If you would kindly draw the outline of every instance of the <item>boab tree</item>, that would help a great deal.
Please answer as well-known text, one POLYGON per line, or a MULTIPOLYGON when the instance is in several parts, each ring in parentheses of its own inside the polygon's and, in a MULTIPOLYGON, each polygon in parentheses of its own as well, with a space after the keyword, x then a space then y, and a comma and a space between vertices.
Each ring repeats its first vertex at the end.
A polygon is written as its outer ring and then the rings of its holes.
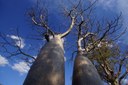
MULTIPOLYGON (((43 82, 44 84, 51 84, 53 81, 55 84, 64 84, 64 77, 57 77, 60 71, 60 74, 63 74, 62 76, 64 76, 64 69, 63 64, 64 64, 64 60, 62 63, 61 61, 62 58, 58 57, 55 59, 54 57, 53 61, 50 61, 49 56, 51 56, 51 51, 47 51, 47 54, 45 50, 49 50, 51 48, 46 48, 52 45, 56 47, 58 46, 52 44, 56 44, 59 45, 60 48, 54 49, 52 49, 54 55, 55 50, 59 49, 63 49, 63 45, 61 39, 62 37, 63 39, 63 35, 67 35, 71 30, 72 26, 75 25, 76 30, 77 28, 78 36, 78 54, 75 60, 74 70, 73 77, 73 85, 76 84, 85 84, 85 82, 88 84, 94 84, 94 83, 98 85, 102 84, 102 82, 97 71, 91 62, 84 56, 86 55, 87 57, 89 53, 93 52, 94 49, 96 49, 97 45, 108 36, 110 36, 117 32, 120 27, 118 25, 120 17, 121 16, 119 16, 113 20, 110 21, 106 20, 108 22, 103 25, 101 25, 100 21, 96 20, 90 16, 92 11, 92 7, 95 2, 90 4, 87 8, 81 8, 84 6, 81 6, 81 1, 79 1, 79 3, 77 5, 73 4, 71 10, 69 10, 64 7, 64 14, 65 14, 71 18, 72 22, 68 31, 62 34, 57 34, 52 31, 45 20, 46 20, 46 16, 45 14, 41 14, 37 17, 33 11, 31 11, 30 15, 31 19, 35 26, 36 25, 42 27, 46 29, 46 32, 45 37, 48 42, 46 44, 41 50, 39 55, 37 59, 31 68, 31 69, 25 82, 30 78, 30 80, 34 80, 32 79, 33 77, 38 80, 38 85, 40 81, 43 82), (48 68, 49 71, 50 67, 48 66, 52 65, 51 62, 60 62, 60 65, 63 68, 59 68, 55 70, 57 75, 53 74, 52 76, 55 75, 54 79, 51 79, 54 77, 49 77, 50 76, 51 75, 48 75, 44 71, 47 71, 48 68), (90 67, 86 66, 88 64, 84 64, 83 67, 77 68, 77 66, 81 65, 81 64, 84 60, 85 63, 85 61, 90 65, 91 65, 90 67), (78 77, 80 78, 77 78, 77 70, 81 71, 82 70, 85 69, 83 73, 80 75, 83 75, 78 77), (86 68, 90 69, 93 76, 89 76, 88 75, 87 77, 88 73, 86 68), (61 82, 60 81, 56 82, 56 78, 62 80, 61 82), (39 80, 45 77, 45 78, 44 81, 39 80), (91 81, 85 81, 86 78, 90 80, 91 81), (39 74, 42 69, 41 75, 38 75, 39 74), (36 74, 37 74, 38 77, 33 76, 36 74), (43 66, 41 61, 44 61, 43 66), (39 67, 40 70, 39 70, 35 67, 39 67), (36 73, 35 73, 36 72, 35 68, 36 70, 40 72, 36 73), (50 79, 51 81, 52 82, 48 82, 50 80, 47 80, 50 79), (43 67, 41 68, 40 68, 42 64, 43 67), (35 74, 31 75, 33 72, 35 74), (46 69, 45 67, 49 67, 46 69), (92 77, 95 79, 93 80, 92 77), (47 78, 46 76, 49 76, 47 78), (82 45, 81 43, 82 40, 82 45), (46 56, 48 57, 43 57, 46 56), (39 66, 34 66, 37 65, 39 66), (58 42, 59 40, 59 44, 58 42), (58 59, 60 58, 60 60, 58 59), (97 79, 96 77, 97 75, 97 79), (82 48, 84 49, 81 49, 82 48), (41 56, 42 55, 44 56, 41 56), (78 57, 79 56, 81 57, 78 57), (82 60, 83 58, 83 61, 82 60), (39 62, 41 63, 38 63, 39 62), (82 77, 83 76, 85 77, 82 77), (95 75, 95 78, 94 77, 95 75), (61 65, 62 64, 62 66, 61 65), (63 81, 63 83, 62 82, 63 81)), ((120 37, 120 35, 116 37, 116 38, 120 37)), ((58 64, 56 63, 54 63, 54 65, 58 64)), ((55 53, 59 53, 59 50, 58 52, 55 53)), ((57 55, 60 56, 60 55, 61 54, 57 55)), ((40 13, 42 13, 41 11, 40 13)))
POLYGON ((38 55, 37 58, 31 67, 25 80, 23 85, 54 85, 63 85, 65 84, 64 71, 64 54, 63 41, 62 39, 67 36, 73 27, 75 23, 75 19, 74 10, 69 10, 68 17, 70 17, 71 21, 71 23, 67 31, 63 33, 57 34, 51 30, 47 23, 46 23, 45 19, 47 15, 44 14, 44 11, 37 15, 34 14, 36 13, 32 10, 29 14, 34 25, 36 25, 46 29, 45 37, 47 41, 47 43, 43 46, 38 55))
MULTIPOLYGON (((127 52, 122 51, 116 43, 115 41, 117 41, 120 36, 126 32, 126 29, 125 29, 121 32, 120 33, 121 25, 120 21, 121 15, 119 15, 114 19, 110 21, 107 21, 106 25, 102 25, 98 23, 97 28, 97 33, 94 33, 93 31, 94 36, 91 36, 84 40, 83 45, 88 51, 87 55, 89 58, 93 63, 96 67, 103 81, 112 85, 121 85, 122 80, 128 75, 127 66, 127 52), (99 31, 102 30, 102 32, 99 31), (122 54, 123 52, 123 56, 122 54)), ((122 49, 125 50, 127 49, 122 49)))
MULTIPOLYGON (((87 66, 86 64, 89 63, 88 65, 91 64, 89 68, 90 70, 91 68, 90 73, 95 74, 93 77, 96 75, 100 76, 97 74, 100 73, 100 74, 102 73, 101 77, 104 81, 113 85, 118 85, 121 80, 127 75, 127 70, 126 70, 123 75, 123 65, 127 64, 126 63, 127 57, 120 56, 119 58, 117 55, 108 55, 110 56, 108 57, 105 56, 109 56, 104 52, 106 52, 106 51, 101 49, 102 48, 102 44, 100 49, 99 47, 98 47, 101 43, 105 43, 110 46, 112 44, 107 43, 110 39, 113 43, 114 42, 127 30, 125 29, 122 31, 121 28, 122 26, 120 18, 121 18, 121 14, 111 20, 107 19, 104 21, 99 20, 91 16, 93 4, 88 7, 88 12, 83 10, 80 6, 82 5, 75 5, 76 9, 80 15, 80 16, 76 21, 75 27, 77 31, 78 39, 78 46, 77 55, 74 64, 73 82, 73 85, 85 85, 86 83, 89 83, 86 85, 98 85, 103 84, 97 81, 102 81, 97 76, 97 80, 94 78, 95 80, 94 79, 95 84, 92 82, 90 82, 94 80, 93 79, 89 81, 88 79, 88 82, 84 79, 88 77, 84 75, 86 75, 89 73, 87 69, 86 70, 87 66), (118 72, 114 68, 112 71, 111 66, 111 65, 109 62, 113 63, 114 67, 118 68, 119 69, 118 72), (97 66, 97 64, 99 65, 100 69, 98 68, 98 73, 94 66, 93 65, 93 64, 97 66), (114 63, 113 59, 117 60, 115 59, 118 57, 118 64, 114 64, 114 63), (92 63, 85 58, 84 60, 84 56, 89 58, 92 62, 92 63), (83 55, 80 60, 80 54, 83 55), (97 49, 101 50, 100 54, 99 51, 97 49), (92 71, 91 70, 94 69, 95 69, 94 72, 92 71), (98 56, 97 54, 98 52, 100 56, 98 56), (86 63, 83 61, 87 61, 86 63), (104 53, 106 54, 104 55, 103 55, 104 53), (102 55, 102 58, 100 57, 102 55), (117 56, 116 58, 114 57, 117 56), (119 75, 114 75, 117 74, 119 75), (120 32, 121 30, 122 32, 120 32), (104 42, 105 41, 107 42, 104 42), (120 58, 122 59, 119 59, 120 58), (104 60, 105 59, 107 60, 104 60)), ((108 51, 114 54, 115 54, 115 52, 109 49, 108 51)), ((117 47, 113 45, 115 49, 117 47)), ((91 78, 91 76, 87 76, 91 78)))
MULTIPOLYGON (((85 78, 87 78, 87 75, 85 74, 89 73, 91 74, 91 70, 93 69, 94 72, 92 72, 92 75, 93 73, 97 76, 98 74, 99 73, 101 77, 103 80, 104 81, 111 84, 112 85, 121 85, 121 81, 126 77, 128 73, 127 66, 127 58, 128 60, 127 54, 124 55, 123 53, 123 56, 121 50, 120 52, 118 46, 116 45, 114 40, 120 37, 126 30, 124 30, 121 34, 117 34, 119 35, 115 37, 110 36, 108 40, 108 36, 113 35, 118 29, 118 25, 119 17, 116 18, 118 19, 116 19, 110 23, 109 24, 101 35, 98 35, 98 33, 100 33, 99 27, 98 30, 96 33, 92 31, 90 32, 87 30, 84 35, 82 31, 84 29, 80 29, 83 27, 79 25, 78 26, 78 51, 74 64, 73 82, 73 85, 85 85, 86 83, 85 78), (85 70, 87 67, 87 62, 89 63, 88 65, 91 64, 89 68, 88 66, 88 69, 92 69, 90 70, 85 70), (92 63, 88 60, 86 58, 84 59, 85 56, 89 58, 92 62, 92 63), (92 68, 95 68, 93 65, 94 64, 98 70, 98 73, 96 69, 95 70, 92 68), (82 54, 83 55, 85 55, 80 58, 79 56, 82 54), (86 77, 82 77, 85 75, 86 75, 86 77), (83 62, 86 61, 86 63, 83 62), (124 68, 125 70, 125 71, 123 70, 124 68), (83 57, 83 59, 81 58, 83 57), (92 66, 94 67, 91 67, 92 66), (87 72, 88 71, 90 72, 87 72)), ((91 83, 87 82, 89 83, 86 85, 93 85, 93 80, 94 78, 98 83, 98 77, 95 79, 95 78, 94 74, 92 80, 89 80, 92 81, 91 83)), ((97 83, 94 80, 95 84, 97 83)), ((96 84, 98 85, 100 85, 101 84, 96 84)))
POLYGON ((98 23, 97 27, 97 31, 95 32, 87 32, 86 30, 86 34, 90 34, 94 36, 88 36, 88 37, 84 39, 83 44, 82 42, 84 49, 85 47, 86 54, 93 63, 97 68, 99 73, 100 73, 101 78, 106 82, 111 84, 112 85, 121 85, 121 80, 125 78, 126 77, 128 73, 126 65, 127 65, 127 55, 121 55, 122 52, 117 49, 119 49, 115 43, 115 39, 116 40, 127 30, 123 30, 120 34, 118 30, 120 30, 121 26, 119 22, 120 18, 120 16, 119 16, 113 20, 107 22, 105 26, 104 24, 103 27, 98 23), (125 69, 125 72, 123 72, 123 69, 125 69), (100 31, 101 30, 103 31, 100 31))
POLYGON ((87 33, 87 34, 82 37, 82 35, 78 40, 78 51, 77 55, 75 59, 73 71, 73 76, 72 85, 103 85, 103 84, 102 80, 101 80, 99 75, 95 67, 92 63, 87 57, 86 54, 86 50, 83 48, 82 48, 81 44, 83 39, 87 37, 89 35, 91 35, 91 33, 87 33))
MULTIPOLYGON (((56 33, 52 31, 52 29, 48 26, 47 21, 47 14, 46 10, 42 10, 37 13, 36 13, 32 10, 29 14, 34 25, 35 25, 41 28, 45 28, 43 30, 45 29, 45 37, 47 41, 47 42, 43 47, 40 52, 28 75, 24 84, 26 85, 27 83, 25 82, 29 82, 30 85, 37 83, 39 84, 40 81, 44 83, 42 84, 48 85, 46 84, 51 84, 52 82, 57 83, 61 85, 61 83, 64 84, 64 71, 63 48, 63 42, 60 40, 64 37, 70 32, 73 25, 75 25, 75 27, 78 33, 78 40, 84 38, 82 41, 81 48, 85 48, 84 49, 82 52, 82 54, 90 57, 90 54, 94 52, 97 52, 97 47, 101 42, 109 36, 109 38, 116 38, 112 36, 120 27, 121 26, 117 26, 120 24, 119 21, 120 16, 111 21, 106 20, 107 23, 103 25, 101 23, 100 25, 100 20, 98 21, 94 16, 90 16, 92 15, 93 6, 95 2, 90 4, 88 7, 84 5, 80 4, 82 3, 81 0, 78 1, 80 2, 76 5, 72 3, 72 7, 74 8, 68 8, 71 10, 69 10, 64 7, 64 13, 70 18, 72 22, 69 28, 69 30, 64 33, 60 34, 56 34, 56 33), (51 77, 47 77, 51 75, 53 74, 55 74, 51 77), (52 80, 50 80, 54 77, 53 76, 57 76, 52 80), (73 16, 77 14, 77 18, 73 16), (52 56, 51 52, 52 53, 55 54, 52 56), (60 79, 59 75, 59 73, 61 77, 62 76, 60 79), (85 35, 90 35, 86 37, 85 35), (57 82, 55 81, 58 79, 59 79, 57 82), (52 68, 52 64, 54 64, 53 66, 52 68), (56 70, 53 68, 57 68, 56 70), (60 65, 56 64, 59 63, 60 65), (57 55, 57 56, 53 56, 55 55, 57 55), (50 56, 51 56, 53 57, 49 57, 50 56), (43 53, 43 57, 42 55, 43 53)), ((35 60, 35 59, 33 56, 29 55, 20 48, 20 46, 15 46, 15 45, 8 42, 2 35, 2 39, 7 43, 2 43, 3 48, 4 48, 7 53, 11 54, 11 56, 22 54, 22 55, 27 56, 35 60), (4 46, 7 44, 16 48, 16 51, 12 53, 8 52, 8 49, 4 46)), ((126 71, 123 76, 121 70, 122 71, 124 63, 124 59, 126 62, 126 58, 123 59, 121 56, 122 60, 122 62, 119 58, 120 65, 121 63, 120 68, 118 77, 122 75, 122 77, 120 77, 120 79, 124 78, 127 74, 127 71, 126 71)), ((101 56, 99 55, 96 57, 95 53, 94 54, 95 56, 91 55, 91 59, 97 67, 97 63, 94 62, 98 60, 95 59, 101 56)), ((102 77, 105 81, 109 82, 108 80, 110 77, 106 77, 106 75, 101 75, 101 79, 102 77)), ((105 67, 109 71, 108 66, 103 66, 105 67)), ((111 75, 111 72, 109 72, 109 73, 111 77, 113 77, 115 77, 111 75)), ((103 70, 101 71, 105 73, 105 70, 103 70)), ((121 36, 120 35, 116 37, 117 38, 121 36)), ((101 62, 98 63, 100 63, 99 65, 100 67, 101 62)), ((97 74, 98 76, 97 72, 93 72, 97 74)), ((98 69, 99 73, 102 73, 99 71, 98 69)), ((94 65, 93 68, 95 69, 94 65)), ((78 65, 80 64, 78 63, 77 63, 78 65)), ((118 66, 119 65, 115 64, 116 65, 118 66)), ((115 70, 112 71, 115 72, 115 70)), ((19 39, 20 41, 20 36, 19 39)))
POLYGON ((80 0, 78 4, 74 4, 74 8, 77 12, 78 15, 79 13, 79 17, 76 18, 75 29, 76 27, 77 33, 77 39, 78 37, 77 44, 77 54, 75 58, 73 70, 73 72, 72 85, 103 85, 103 84, 102 80, 101 80, 99 75, 95 67, 92 63, 87 57, 87 54, 89 51, 87 47, 90 47, 88 46, 83 48, 83 42, 85 38, 88 38, 88 36, 95 36, 95 33, 91 32, 89 32, 91 28, 88 26, 90 22, 90 14, 92 10, 92 7, 95 2, 91 3, 90 4, 87 8, 85 6, 84 9, 80 0))

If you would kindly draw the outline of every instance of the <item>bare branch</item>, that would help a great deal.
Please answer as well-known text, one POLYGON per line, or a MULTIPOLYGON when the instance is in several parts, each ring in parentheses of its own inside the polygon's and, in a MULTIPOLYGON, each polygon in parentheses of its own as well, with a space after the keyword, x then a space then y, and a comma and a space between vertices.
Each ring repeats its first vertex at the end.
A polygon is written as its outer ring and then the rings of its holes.
POLYGON ((89 32, 83 36, 79 38, 77 43, 78 45, 78 51, 85 51, 85 48, 83 49, 81 44, 82 40, 90 35, 94 35, 94 33, 91 33, 89 32))
POLYGON ((121 80, 128 74, 128 70, 126 68, 126 71, 120 76, 119 81, 121 84, 121 80))
POLYGON ((61 38, 62 38, 68 35, 72 29, 75 23, 75 17, 70 18, 72 19, 72 21, 70 26, 67 31, 62 34, 61 33, 61 38))
POLYGON ((100 64, 102 68, 106 74, 106 78, 107 77, 111 75, 110 73, 106 68, 104 64, 100 64))
POLYGON ((117 73, 117 78, 121 73, 122 68, 123 64, 124 60, 125 62, 126 57, 124 57, 124 58, 120 60, 119 65, 119 67, 117 73))
POLYGON ((35 60, 35 58, 29 54, 22 51, 21 47, 20 49, 21 43, 21 38, 19 37, 18 30, 17 31, 17 35, 19 39, 18 38, 19 44, 19 45, 13 43, 15 42, 12 38, 10 42, 9 38, 8 40, 7 37, 5 34, 0 34, 0 36, 5 44, 4 45, 3 44, 1 48, 5 49, 3 51, 8 54, 6 57, 10 58, 10 57, 19 55, 23 55, 27 57, 31 58, 35 60), (8 46, 12 46, 10 47, 14 48, 15 51, 11 52, 13 51, 9 51, 8 46), (12 41, 14 42, 11 42, 12 41))
POLYGON ((37 7, 33 8, 31 8, 28 12, 29 17, 30 17, 33 24, 42 28, 44 28, 49 35, 54 35, 52 36, 56 35, 54 33, 49 26, 48 27, 47 20, 48 12, 46 8, 44 8, 40 9, 38 5, 40 3, 37 3, 37 7))
POLYGON ((36 21, 35 17, 34 16, 31 18, 33 23, 38 26, 43 27, 54 36, 55 34, 54 33, 49 27, 42 19, 42 15, 39 16, 41 16, 40 19, 41 17, 41 22, 40 23, 36 21))
POLYGON ((33 59, 34 61, 36 58, 24 52, 19 48, 18 48, 20 53, 23 55, 24 55, 33 59))

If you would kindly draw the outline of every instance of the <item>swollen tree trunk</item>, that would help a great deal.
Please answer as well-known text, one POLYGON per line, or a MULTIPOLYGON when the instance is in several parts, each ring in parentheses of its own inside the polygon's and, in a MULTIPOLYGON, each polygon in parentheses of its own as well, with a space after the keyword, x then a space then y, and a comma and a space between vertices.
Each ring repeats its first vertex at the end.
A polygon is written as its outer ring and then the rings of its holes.
POLYGON ((41 50, 37 58, 31 67, 29 72, 28 73, 28 74, 23 85, 65 85, 64 74, 64 57, 63 44, 60 38, 56 37, 54 38, 47 43, 45 45, 41 50))
POLYGON ((101 80, 99 75, 95 67, 87 57, 83 56, 83 55, 78 53, 78 55, 76 57, 74 64, 73 72, 73 76, 72 85, 103 85, 102 80, 101 80))

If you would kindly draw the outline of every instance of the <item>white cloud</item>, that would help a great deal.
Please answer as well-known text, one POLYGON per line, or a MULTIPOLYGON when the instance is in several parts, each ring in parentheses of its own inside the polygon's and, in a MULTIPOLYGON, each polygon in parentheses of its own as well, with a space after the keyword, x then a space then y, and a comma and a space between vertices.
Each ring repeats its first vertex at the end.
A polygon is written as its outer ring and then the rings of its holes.
POLYGON ((9 63, 7 59, 0 55, 0 66, 4 66, 8 64, 9 63))
POLYGON ((32 56, 35 58, 37 58, 37 56, 32 56))
POLYGON ((118 0, 98 0, 98 6, 102 6, 103 8, 107 10, 107 9, 111 9, 116 6, 116 1, 118 0))
POLYGON ((127 85, 128 83, 128 79, 123 79, 122 81, 122 85, 127 85))
MULTIPOLYGON (((29 59, 29 62, 34 62, 36 60, 32 59, 29 59)), ((38 57, 36 56, 32 56, 36 59, 38 57)))
POLYGON ((21 48, 24 48, 25 45, 24 40, 23 38, 13 35, 7 35, 7 37, 9 37, 15 41, 15 45, 21 48))
POLYGON ((30 68, 27 63, 22 61, 22 62, 17 63, 12 66, 12 70, 13 69, 17 71, 22 74, 25 73, 27 73, 28 72, 30 68))
MULTIPOLYGON (((100 6, 105 9, 108 10, 108 12, 110 12, 110 10, 117 13, 120 13, 121 12, 122 13, 122 19, 123 19, 123 28, 125 28, 128 27, 128 24, 127 23, 128 23, 128 11, 127 10, 128 9, 128 0, 100 0, 98 1, 98 6, 100 6)), ((127 32, 124 34, 122 38, 126 38, 128 36, 128 33, 127 32)), ((123 41, 125 44, 128 44, 128 39, 124 39, 124 41, 123 41)), ((127 31, 128 31, 128 30, 127 31)))
POLYGON ((119 12, 122 12, 122 14, 124 21, 124 25, 127 26, 128 26, 128 23, 127 25, 128 21, 127 22, 128 18, 128 10, 127 12, 128 6, 128 0, 117 0, 117 7, 119 12))
POLYGON ((64 59, 65 63, 67 60, 65 56, 64 59))
MULTIPOLYGON (((117 0, 117 4, 118 12, 122 12, 123 24, 123 28, 124 28, 128 27, 128 10, 127 12, 128 8, 128 0, 117 0)), ((123 43, 128 45, 128 41, 127 36, 128 36, 128 32, 127 32, 123 35, 122 39, 123 37, 123 43)), ((128 31, 128 30, 127 29, 127 31, 128 31)))
MULTIPOLYGON (((125 25, 127 22, 128 24, 127 18, 128 20, 128 13, 127 8, 128 10, 128 6, 127 3, 128 5, 128 0, 98 0, 98 6, 102 6, 103 8, 108 9, 109 12, 110 10, 110 9, 114 11, 121 12, 122 12, 122 16, 124 20, 125 25)), ((127 26, 128 26, 128 25, 127 24, 127 26)))

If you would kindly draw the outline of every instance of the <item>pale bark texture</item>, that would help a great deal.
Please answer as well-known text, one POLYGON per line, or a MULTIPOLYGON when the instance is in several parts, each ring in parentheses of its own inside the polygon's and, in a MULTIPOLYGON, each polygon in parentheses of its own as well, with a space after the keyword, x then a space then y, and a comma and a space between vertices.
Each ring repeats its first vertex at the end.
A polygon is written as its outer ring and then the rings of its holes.
POLYGON ((102 80, 101 80, 99 75, 95 67, 87 57, 83 56, 83 55, 78 53, 78 55, 76 57, 74 64, 73 72, 73 76, 72 85, 103 85, 103 84, 102 80))
POLYGON ((64 70, 64 57, 63 44, 60 40, 61 39, 57 40, 59 39, 55 37, 55 39, 54 37, 51 41, 50 39, 50 42, 46 43, 41 50, 37 58, 31 67, 30 71, 29 71, 25 81, 23 85, 65 85, 64 70))

